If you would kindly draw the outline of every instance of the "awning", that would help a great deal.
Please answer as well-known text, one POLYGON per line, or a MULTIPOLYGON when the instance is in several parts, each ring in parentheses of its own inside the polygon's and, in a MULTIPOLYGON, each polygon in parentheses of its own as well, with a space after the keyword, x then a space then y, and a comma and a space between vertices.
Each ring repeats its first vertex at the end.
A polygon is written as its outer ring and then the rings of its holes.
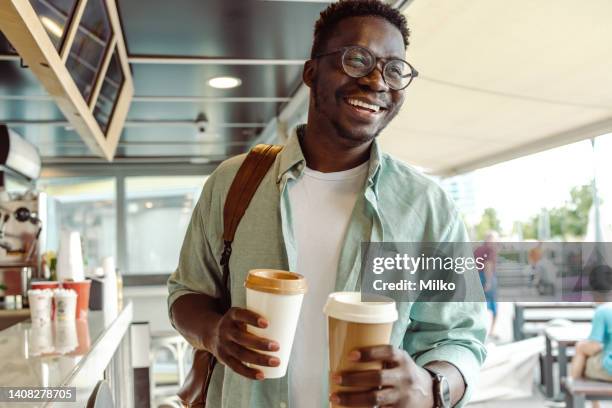
POLYGON ((492 0, 437 1, 414 0, 405 11, 411 31, 411 43, 408 49, 408 58, 421 74, 407 89, 405 104, 398 116, 381 135, 381 142, 384 149, 399 158, 437 175, 452 175, 577 141, 612 132, 612 0, 592 0, 581 2, 565 0, 520 1, 492 0))

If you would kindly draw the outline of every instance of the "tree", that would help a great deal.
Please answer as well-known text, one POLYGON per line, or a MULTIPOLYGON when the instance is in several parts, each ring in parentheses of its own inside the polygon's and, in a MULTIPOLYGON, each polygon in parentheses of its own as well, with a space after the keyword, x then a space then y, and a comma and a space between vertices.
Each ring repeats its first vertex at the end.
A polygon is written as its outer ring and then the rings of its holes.
MULTIPOLYGON (((573 187, 570 191, 570 200, 560 207, 556 207, 548 210, 551 234, 552 238, 581 237, 585 235, 589 219, 589 214, 593 201, 593 192, 591 183, 585 185, 573 187)), ((538 215, 530 218, 527 222, 523 223, 523 239, 537 239, 538 224, 540 215, 538 215)))
POLYGON ((479 241, 485 239, 486 235, 489 231, 495 231, 501 234, 501 224, 498 218, 496 210, 493 208, 486 208, 483 213, 481 220, 476 227, 476 237, 479 241))

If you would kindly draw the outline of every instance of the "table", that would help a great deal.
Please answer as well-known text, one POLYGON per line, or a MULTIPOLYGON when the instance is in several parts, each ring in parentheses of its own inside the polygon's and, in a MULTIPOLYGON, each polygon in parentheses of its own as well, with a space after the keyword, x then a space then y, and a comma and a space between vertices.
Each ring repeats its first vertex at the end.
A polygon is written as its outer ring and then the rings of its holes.
MULTIPOLYGON (((76 402, 18 403, 19 407, 86 407, 88 399, 99 381, 104 378, 108 380, 115 395, 115 400, 118 407, 132 407, 134 403, 132 395, 133 387, 132 382, 130 329, 133 314, 132 303, 128 302, 117 315, 110 315, 100 311, 89 311, 87 319, 59 323, 53 322, 42 325, 33 325, 29 320, 18 323, 0 332, 0 356, 2 356, 2 370, 0 370, 0 385, 7 387, 76 387, 76 402)), ((0 408, 15 407, 15 403, 0 403, 0 408)))
POLYGON ((526 322, 534 322, 543 323, 556 318, 565 318, 572 321, 586 323, 591 321, 595 304, 591 302, 514 302, 513 337, 516 342, 525 338, 523 327, 526 322), (565 309, 578 309, 569 317, 562 311, 565 309))
POLYGON ((556 327, 549 327, 545 329, 546 351, 544 362, 544 382, 546 398, 553 399, 560 396, 554 394, 554 388, 555 382, 553 376, 554 355, 553 354, 553 343, 557 344, 557 359, 559 367, 559 378, 561 379, 567 376, 567 369, 568 363, 567 348, 573 346, 579 341, 586 339, 590 333, 591 327, 591 323, 579 323, 568 326, 556 327))

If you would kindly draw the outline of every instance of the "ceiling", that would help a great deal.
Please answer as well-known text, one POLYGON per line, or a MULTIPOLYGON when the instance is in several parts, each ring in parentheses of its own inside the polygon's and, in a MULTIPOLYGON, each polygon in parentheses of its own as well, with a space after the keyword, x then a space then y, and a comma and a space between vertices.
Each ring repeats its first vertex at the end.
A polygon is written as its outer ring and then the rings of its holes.
MULTIPOLYGON (((244 151, 285 106, 301 84, 301 68, 310 51, 313 25, 319 14, 329 3, 321 2, 242 0, 238 1, 210 0, 182 0, 178 1, 150 0, 145 3, 128 0, 117 0, 134 80, 135 94, 116 154, 116 158, 173 158, 186 161, 194 158, 217 161, 244 151), (222 74, 241 78, 241 87, 228 90, 214 89, 207 84, 208 79, 222 74), (204 132, 200 132, 195 120, 203 114, 205 118, 204 132)), ((6 122, 38 147, 45 161, 69 161, 73 158, 94 157, 65 120, 62 114, 29 69, 20 67, 19 59, 8 55, 10 49, 5 39, 0 35, 0 85, 0 122, 6 122)))
MULTIPOLYGON (((403 9, 412 32, 407 58, 421 73, 407 90, 405 104, 398 116, 380 136, 384 150, 433 174, 452 175, 612 131, 612 48, 611 1, 532 0, 390 1, 403 9)), ((301 66, 309 53, 314 22, 328 2, 293 0, 208 0, 146 1, 117 0, 135 83, 135 94, 117 152, 118 159, 164 159, 186 162, 197 160, 215 162, 246 150, 255 140, 259 140, 277 117, 283 117, 297 98, 308 98, 301 81, 301 66), (207 80, 218 75, 232 75, 241 78, 242 86, 231 90, 218 90, 207 86, 207 80), (201 134, 195 119, 203 113, 208 123, 201 134)), ((8 44, 0 37, 0 121, 5 121, 39 147, 45 163, 95 159, 27 68, 21 68, 17 57, 7 56, 8 44)))
POLYGON ((408 87, 404 108, 380 137, 384 149, 432 173, 443 175, 452 175, 584 139, 612 132, 612 0, 592 0, 581 2, 570 0, 512 1, 500 0, 427 1, 415 0, 405 11, 413 35, 407 57, 421 75, 408 87))

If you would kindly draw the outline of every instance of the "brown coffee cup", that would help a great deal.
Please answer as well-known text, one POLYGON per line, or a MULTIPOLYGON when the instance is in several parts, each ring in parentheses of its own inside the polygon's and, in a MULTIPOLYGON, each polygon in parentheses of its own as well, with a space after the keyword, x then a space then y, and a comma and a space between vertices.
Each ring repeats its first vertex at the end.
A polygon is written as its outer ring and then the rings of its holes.
MULTIPOLYGON (((394 300, 387 298, 377 297, 375 302, 363 302, 360 292, 337 292, 329 295, 324 311, 328 320, 329 374, 330 393, 341 391, 366 391, 370 388, 339 386, 332 381, 332 373, 348 370, 360 371, 365 370, 382 369, 382 364, 378 362, 361 363, 347 360, 349 353, 357 348, 389 344, 393 324, 397 319, 398 315, 394 300)), ((330 407, 337 408, 343 407, 340 405, 330 403, 330 407)))

